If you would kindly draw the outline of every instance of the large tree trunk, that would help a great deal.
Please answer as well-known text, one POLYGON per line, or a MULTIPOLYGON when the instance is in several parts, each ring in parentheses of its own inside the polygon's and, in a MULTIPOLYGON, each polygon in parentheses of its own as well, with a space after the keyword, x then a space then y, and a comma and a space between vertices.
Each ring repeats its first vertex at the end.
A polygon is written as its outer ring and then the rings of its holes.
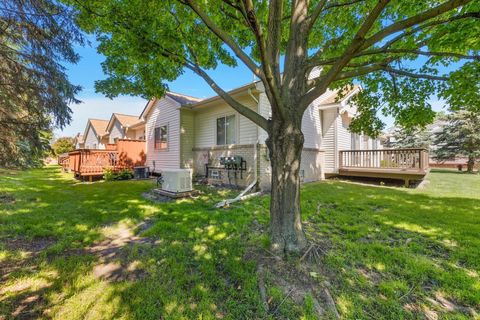
POLYGON ((470 155, 469 155, 467 163, 467 172, 469 173, 473 173, 474 168, 475 160, 474 156, 470 155))
POLYGON ((271 133, 267 141, 272 169, 270 213, 271 220, 270 227, 271 249, 276 252, 298 252, 305 248, 307 243, 305 235, 302 228, 300 204, 300 165, 302 149, 303 149, 304 137, 301 131, 301 121, 296 121, 292 118, 287 121, 282 123, 274 123, 271 133))

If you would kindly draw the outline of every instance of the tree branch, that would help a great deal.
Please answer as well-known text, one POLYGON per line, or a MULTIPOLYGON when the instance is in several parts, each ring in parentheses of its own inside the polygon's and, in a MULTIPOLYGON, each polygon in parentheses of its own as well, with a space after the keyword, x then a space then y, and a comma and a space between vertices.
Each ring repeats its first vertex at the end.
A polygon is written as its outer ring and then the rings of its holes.
POLYGON ((220 87, 217 84, 206 72, 197 65, 193 64, 188 64, 185 66, 204 79, 211 88, 226 102, 235 110, 259 126, 266 131, 269 132, 268 120, 256 112, 234 99, 226 92, 220 87))
MULTIPOLYGON (((252 0, 243 0, 243 4, 247 21, 256 39, 265 78, 264 82, 266 93, 272 105, 272 108, 276 108, 282 101, 280 96, 279 89, 280 85, 279 78, 279 74, 276 75, 268 55, 269 50, 273 54, 275 50, 267 49, 268 46, 262 28, 257 19, 252 0)), ((271 19, 269 16, 269 24, 278 23, 277 17, 278 13, 277 11, 271 19)), ((274 3, 270 5, 277 7, 283 1, 276 0, 272 0, 274 3)), ((281 41, 278 39, 271 38, 268 44, 272 44, 276 41, 281 41)), ((280 109, 276 110, 283 116, 283 111, 280 109)), ((280 8, 275 8, 276 11, 281 10, 280 8)), ((268 27, 274 28, 273 25, 268 27)), ((277 27, 281 29, 281 25, 277 27)))
POLYGON ((194 0, 186 0, 181 2, 190 7, 200 18, 211 31, 218 37, 229 47, 230 47, 237 57, 257 76, 261 79, 264 79, 264 75, 262 71, 246 53, 238 46, 233 38, 215 24, 205 12, 198 7, 194 0))
POLYGON ((368 38, 362 47, 367 48, 380 41, 386 37, 390 35, 399 31, 403 30, 438 16, 449 11, 466 4, 472 0, 450 0, 436 7, 432 8, 412 17, 403 20, 395 23, 385 28, 368 38))
POLYGON ((365 37, 372 27, 377 19, 380 15, 387 4, 388 4, 389 0, 379 0, 357 32, 351 43, 344 52, 344 53, 332 66, 328 73, 323 77, 316 87, 309 92, 302 98, 303 102, 302 105, 307 106, 317 97, 322 94, 323 94, 330 84, 336 77, 339 72, 345 67, 363 45, 365 41, 365 37))

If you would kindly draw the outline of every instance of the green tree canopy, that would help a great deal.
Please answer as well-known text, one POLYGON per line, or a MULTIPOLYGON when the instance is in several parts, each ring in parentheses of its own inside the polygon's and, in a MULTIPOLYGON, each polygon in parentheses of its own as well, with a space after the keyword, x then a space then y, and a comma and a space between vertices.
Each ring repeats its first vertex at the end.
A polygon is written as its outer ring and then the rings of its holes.
POLYGON ((175 80, 186 70, 190 70, 205 80, 230 106, 266 131, 272 169, 271 225, 272 249, 295 251, 307 244, 301 226, 299 201, 300 161, 304 138, 301 129, 302 116, 309 105, 329 88, 345 88, 359 82, 364 90, 355 98, 359 113, 350 128, 376 136, 384 126, 378 114, 392 115, 398 124, 407 127, 427 124, 433 120, 434 114, 427 100, 435 93, 455 105, 462 102, 457 90, 465 91, 464 99, 474 100, 480 79, 472 76, 470 71, 479 69, 480 31, 480 0, 474 0, 289 0, 126 0, 64 0, 78 8, 79 22, 85 31, 97 34, 99 52, 107 56, 102 68, 108 77, 95 83, 97 90, 111 97, 124 93, 149 97, 163 95, 169 81, 175 80), (271 118, 267 119, 229 95, 209 72, 221 64, 232 67, 242 64, 258 77, 272 108, 271 118), (317 77, 310 77, 312 70, 322 70, 317 77))
POLYGON ((51 147, 55 155, 58 155, 69 152, 75 149, 75 147, 74 138, 70 137, 61 137, 57 139, 52 143, 51 147))
POLYGON ((30 165, 38 162, 38 157, 43 157, 44 153, 49 147, 49 134, 54 126, 62 127, 69 123, 71 116, 70 103, 79 102, 74 96, 80 88, 70 83, 61 64, 65 62, 76 63, 79 57, 73 50, 74 43, 83 43, 82 34, 73 22, 72 9, 53 0, 11 0, 0 3, 0 162, 0 166, 30 165))

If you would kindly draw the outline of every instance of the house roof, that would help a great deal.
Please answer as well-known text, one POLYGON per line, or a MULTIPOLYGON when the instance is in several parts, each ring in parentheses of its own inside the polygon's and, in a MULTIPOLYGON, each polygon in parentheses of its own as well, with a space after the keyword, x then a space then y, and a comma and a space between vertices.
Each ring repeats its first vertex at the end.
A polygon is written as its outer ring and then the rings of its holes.
POLYGON ((106 130, 106 131, 110 131, 114 123, 114 119, 118 120, 122 127, 130 127, 139 123, 139 120, 137 116, 117 113, 113 113, 107 125, 106 130))
POLYGON ((177 102, 181 105, 185 105, 192 104, 196 103, 202 100, 201 98, 198 98, 181 94, 172 92, 167 92, 164 94, 177 102))
MULTIPOLYGON (((191 105, 199 102, 203 99, 168 91, 165 93, 165 97, 167 97, 173 100, 178 103, 182 106, 187 105, 191 105)), ((146 113, 148 113, 158 99, 158 98, 154 97, 148 101, 143 110, 138 118, 142 118, 146 113)))
POLYGON ((82 134, 78 133, 77 134, 74 139, 75 143, 83 143, 84 141, 84 136, 82 134))
POLYGON ((321 101, 319 105, 326 105, 337 104, 346 99, 350 97, 351 94, 361 89, 360 85, 353 85, 353 87, 349 90, 347 92, 343 92, 343 96, 340 98, 339 96, 341 89, 334 90, 326 99, 321 101))
MULTIPOLYGON (((95 119, 89 119, 88 121, 96 133, 98 135, 102 137, 109 134, 107 131, 107 127, 109 123, 109 120, 95 119)), ((88 124, 87 127, 88 129, 88 124)))
POLYGON ((116 113, 115 113, 111 116, 115 116, 117 119, 121 124, 121 125, 125 127, 130 126, 138 122, 138 116, 128 115, 116 113))

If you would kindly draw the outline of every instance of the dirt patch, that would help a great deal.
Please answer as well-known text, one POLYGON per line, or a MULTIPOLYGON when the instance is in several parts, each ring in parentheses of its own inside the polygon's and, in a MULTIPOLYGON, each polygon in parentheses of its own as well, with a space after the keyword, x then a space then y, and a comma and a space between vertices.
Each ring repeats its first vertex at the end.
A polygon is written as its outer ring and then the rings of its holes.
POLYGON ((14 259, 10 261, 4 262, 0 266, 0 283, 7 280, 11 273, 20 270, 29 271, 34 272, 38 267, 34 265, 30 265, 30 262, 44 250, 55 243, 56 239, 52 237, 28 239, 20 237, 15 238, 8 238, 0 239, 0 243, 9 251, 22 251, 22 260, 14 259))
POLYGON ((6 192, 0 192, 0 203, 6 204, 10 204, 15 203, 15 198, 10 194, 6 192))
POLYGON ((48 247, 52 245, 56 242, 56 239, 52 237, 46 237, 29 239, 21 237, 15 238, 5 238, 0 240, 1 244, 11 251, 22 251, 29 255, 36 255, 48 247))
POLYGON ((146 276, 145 272, 141 267, 140 261, 129 261, 128 256, 128 249, 137 245, 153 245, 157 242, 153 239, 135 235, 133 231, 135 229, 139 232, 145 231, 153 224, 153 220, 146 220, 133 228, 121 224, 108 231, 106 239, 86 249, 87 252, 93 254, 98 258, 98 262, 93 269, 93 273, 95 277, 108 281, 135 281, 143 278, 146 276))
MULTIPOLYGON (((319 319, 331 316, 338 318, 340 317, 330 290, 331 284, 334 279, 334 275, 329 274, 327 270, 322 269, 323 259, 331 244, 327 239, 321 239, 317 236, 313 237, 307 233, 311 245, 300 255, 296 257, 287 258, 281 257, 266 249, 262 249, 257 247, 251 247, 247 252, 244 259, 254 261, 257 265, 257 271, 259 291, 262 298, 264 307, 269 316, 276 318, 280 309, 282 304, 289 299, 295 303, 300 305, 304 303, 307 297, 313 300, 313 307, 319 319), (278 301, 274 301, 273 297, 269 295, 269 288, 273 287, 280 288, 284 296, 282 300, 278 301)), ((254 220, 251 227, 251 232, 260 233, 264 231, 263 226, 254 220)))

